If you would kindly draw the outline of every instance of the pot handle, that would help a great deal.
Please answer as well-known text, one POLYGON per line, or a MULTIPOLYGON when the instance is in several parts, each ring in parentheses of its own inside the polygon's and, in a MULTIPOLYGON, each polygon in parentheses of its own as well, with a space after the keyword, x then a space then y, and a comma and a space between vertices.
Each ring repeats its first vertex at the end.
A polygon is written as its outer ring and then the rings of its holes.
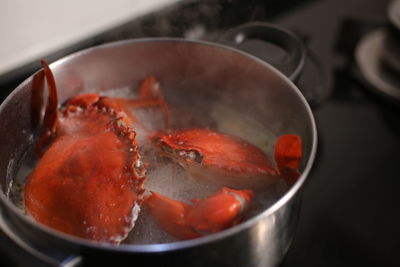
MULTIPOLYGON (((306 50, 301 40, 294 34, 287 30, 272 24, 263 22, 254 22, 245 24, 227 31, 219 37, 217 41, 224 44, 235 47, 242 50, 239 46, 249 40, 257 40, 273 44, 285 50, 286 54, 279 62, 272 62, 265 60, 279 70, 291 80, 296 81, 304 66, 306 55, 306 50)), ((255 56, 260 57, 259 56, 252 54, 255 56)))

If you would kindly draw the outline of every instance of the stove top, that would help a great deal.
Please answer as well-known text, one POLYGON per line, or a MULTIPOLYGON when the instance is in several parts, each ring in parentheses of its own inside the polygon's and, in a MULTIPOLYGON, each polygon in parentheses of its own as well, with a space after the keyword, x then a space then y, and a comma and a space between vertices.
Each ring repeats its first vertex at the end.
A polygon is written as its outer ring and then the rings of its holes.
MULTIPOLYGON (((396 191, 400 186, 400 172, 398 168, 400 145, 400 104, 383 97, 365 83, 355 57, 355 50, 364 36, 387 25, 387 7, 390 1, 378 0, 318 0, 300 1, 290 0, 246 1, 208 0, 199 5, 198 1, 191 1, 144 17, 85 41, 80 48, 120 39, 148 36, 176 36, 212 40, 228 29, 249 21, 268 21, 292 30, 305 42, 309 51, 309 62, 298 85, 311 103, 318 127, 319 139, 318 151, 315 164, 308 180, 304 187, 299 224, 292 244, 280 267, 301 266, 397 266, 398 239, 400 235, 398 206, 400 202, 400 194, 396 191)), ((4 236, 0 234, 0 264, 7 266, 47 266, 30 256, 4 236)), ((9 80, 0 84, 3 98, 30 73, 26 73, 17 79, 9 80)), ((262 53, 262 48, 256 48, 253 53, 262 53)))

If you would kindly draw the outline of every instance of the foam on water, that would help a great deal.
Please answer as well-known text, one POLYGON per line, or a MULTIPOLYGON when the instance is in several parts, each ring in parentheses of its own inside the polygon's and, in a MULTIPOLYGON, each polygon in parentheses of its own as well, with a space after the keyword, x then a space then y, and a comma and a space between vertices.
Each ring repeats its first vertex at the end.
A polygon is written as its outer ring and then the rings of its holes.
POLYGON ((175 242, 178 240, 167 233, 160 228, 154 220, 146 207, 142 207, 140 214, 137 220, 133 230, 129 233, 128 237, 122 242, 125 244, 154 244, 175 242))
POLYGON ((134 98, 138 97, 137 92, 136 94, 134 89, 133 91, 133 88, 129 86, 121 86, 123 87, 114 88, 111 90, 104 91, 100 94, 103 96, 113 97, 117 98, 121 97, 122 98, 134 98))
POLYGON ((172 162, 169 163, 161 164, 149 173, 147 181, 145 183, 145 187, 149 190, 157 192, 171 198, 182 201, 190 202, 194 198, 204 198, 212 194, 220 188, 211 184, 205 184, 198 181, 192 177, 187 174, 184 169, 172 162))
MULTIPOLYGON (((27 144, 22 146, 16 154, 20 157, 11 158, 9 163, 7 173, 7 179, 9 179, 8 187, 6 191, 6 195, 11 201, 15 205, 19 208, 25 213, 25 209, 24 200, 23 194, 27 176, 31 173, 34 168, 36 164, 35 156, 33 155, 34 145, 34 138, 33 134, 27 135, 27 144)), ((26 130, 23 130, 23 133, 26 134, 26 130)))

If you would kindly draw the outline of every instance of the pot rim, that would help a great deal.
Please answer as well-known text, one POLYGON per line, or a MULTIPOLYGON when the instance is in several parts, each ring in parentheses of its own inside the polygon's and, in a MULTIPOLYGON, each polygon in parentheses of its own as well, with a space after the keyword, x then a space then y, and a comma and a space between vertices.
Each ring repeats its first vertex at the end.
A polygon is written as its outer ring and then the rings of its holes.
MULTIPOLYGON (((220 232, 190 240, 179 241, 167 243, 155 244, 121 244, 118 246, 106 243, 92 241, 60 232, 37 222, 32 218, 27 216, 8 199, 3 190, 0 190, 0 201, 20 219, 51 236, 78 246, 87 248, 123 252, 145 253, 173 251, 198 246, 217 241, 236 234, 244 229, 249 228, 264 218, 269 216, 279 209, 292 199, 301 188, 305 181, 311 169, 315 159, 317 144, 317 130, 314 116, 308 103, 297 87, 292 81, 278 70, 268 63, 248 53, 229 46, 202 40, 190 40, 181 38, 159 37, 154 38, 138 38, 112 42, 87 48, 68 55, 57 60, 50 64, 51 69, 82 55, 98 50, 121 46, 134 43, 146 43, 163 42, 168 43, 173 42, 190 43, 196 45, 202 45, 214 47, 231 51, 240 54, 253 60, 263 65, 286 82, 301 100, 311 122, 312 141, 310 155, 299 178, 293 186, 277 201, 264 211, 249 219, 233 227, 227 229, 220 232)), ((17 92, 26 85, 39 70, 26 79, 14 89, 12 93, 8 96, 0 106, 0 113, 17 92)))

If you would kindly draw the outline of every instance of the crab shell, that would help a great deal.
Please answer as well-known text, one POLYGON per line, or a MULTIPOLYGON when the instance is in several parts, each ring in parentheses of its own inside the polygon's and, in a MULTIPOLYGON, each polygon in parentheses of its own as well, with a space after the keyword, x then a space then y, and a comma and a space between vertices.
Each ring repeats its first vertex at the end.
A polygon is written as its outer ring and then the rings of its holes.
POLYGON ((254 189, 266 186, 277 180, 276 178, 279 172, 276 168, 272 167, 270 160, 264 152, 255 146, 244 140, 236 137, 206 129, 185 129, 168 134, 158 133, 150 137, 160 151, 161 155, 168 157, 172 159, 183 167, 193 176, 199 180, 207 183, 239 189, 254 189))
POLYGON ((143 192, 144 169, 137 148, 135 140, 135 132, 122 112, 110 107, 108 98, 102 98, 95 94, 79 96, 70 100, 66 105, 63 112, 58 112, 53 135, 48 133, 46 138, 51 136, 50 144, 33 171, 28 178, 24 193, 26 211, 38 221, 50 227, 69 234, 92 240, 108 242, 117 244, 126 237, 133 226, 140 209, 139 206, 143 192))

